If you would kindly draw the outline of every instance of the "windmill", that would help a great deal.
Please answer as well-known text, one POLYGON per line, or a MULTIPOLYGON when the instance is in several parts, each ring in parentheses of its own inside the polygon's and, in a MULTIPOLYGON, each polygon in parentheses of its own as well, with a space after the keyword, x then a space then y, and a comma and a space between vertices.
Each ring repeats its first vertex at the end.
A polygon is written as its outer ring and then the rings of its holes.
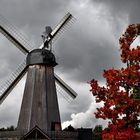
POLYGON ((54 67, 57 65, 54 54, 52 52, 52 45, 58 37, 60 33, 62 33, 66 28, 66 27, 70 25, 75 18, 68 12, 62 19, 58 25, 52 30, 51 27, 47 26, 42 36, 43 40, 43 44, 39 48, 35 49, 29 45, 27 41, 22 39, 22 36, 18 33, 16 31, 15 27, 10 24, 1 16, 0 19, 0 32, 9 40, 19 49, 26 55, 26 60, 23 61, 23 63, 19 65, 16 71, 11 74, 11 75, 5 83, 5 84, 0 87, 0 105, 4 101, 11 91, 21 79, 27 71, 27 77, 24 92, 20 113, 17 128, 17 130, 24 130, 28 131, 37 126, 41 129, 47 131, 52 131, 61 130, 61 123, 58 105, 56 90, 55 81, 74 99, 78 94, 66 84, 58 75, 54 73, 54 67))

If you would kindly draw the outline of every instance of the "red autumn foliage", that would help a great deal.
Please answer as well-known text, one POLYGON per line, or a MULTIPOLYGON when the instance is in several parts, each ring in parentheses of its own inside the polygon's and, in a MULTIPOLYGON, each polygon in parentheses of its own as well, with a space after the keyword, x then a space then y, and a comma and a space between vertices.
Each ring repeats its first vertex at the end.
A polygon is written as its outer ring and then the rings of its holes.
POLYGON ((120 39, 121 58, 122 62, 127 64, 127 68, 115 69, 111 69, 104 71, 103 76, 106 80, 106 86, 101 87, 96 80, 93 79, 90 83, 93 96, 95 96, 96 100, 97 103, 102 102, 104 103, 103 107, 97 108, 97 112, 95 114, 96 118, 109 119, 110 121, 108 125, 109 132, 104 131, 103 138, 103 140, 131 140, 140 139, 140 138, 136 138, 136 134, 135 131, 136 127, 139 123, 138 117, 140 113, 140 46, 138 46, 134 49, 135 48, 131 49, 131 45, 132 43, 140 33, 140 24, 133 24, 129 26, 124 34, 120 39))

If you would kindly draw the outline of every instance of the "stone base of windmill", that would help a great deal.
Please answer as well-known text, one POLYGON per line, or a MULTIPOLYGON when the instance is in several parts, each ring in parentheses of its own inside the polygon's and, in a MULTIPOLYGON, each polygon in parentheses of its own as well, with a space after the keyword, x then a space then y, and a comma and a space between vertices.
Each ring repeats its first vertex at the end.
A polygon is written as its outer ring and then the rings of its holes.
POLYGON ((0 140, 28 140, 30 139, 35 140, 39 139, 44 140, 92 140, 92 129, 83 129, 83 128, 75 130, 69 131, 50 131, 46 132, 40 129, 39 127, 35 126, 33 129, 28 132, 26 131, 6 131, 0 132, 0 140))

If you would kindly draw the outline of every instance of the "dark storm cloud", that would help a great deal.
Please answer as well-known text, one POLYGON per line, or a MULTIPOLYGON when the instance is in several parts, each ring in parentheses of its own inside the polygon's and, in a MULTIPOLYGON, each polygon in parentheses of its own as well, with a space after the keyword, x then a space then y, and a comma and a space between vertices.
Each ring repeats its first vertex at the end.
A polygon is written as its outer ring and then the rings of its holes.
POLYGON ((31 0, 24 2, 26 1, 18 0, 14 0, 10 1, 6 0, 7 1, 1 1, 1 6, 0 10, 1 14, 5 16, 12 24, 16 25, 21 28, 25 27, 23 26, 27 26, 27 28, 29 28, 28 32, 26 34, 33 37, 34 40, 36 44, 36 46, 40 45, 40 42, 36 40, 41 40, 40 34, 43 32, 44 28, 44 26, 48 25, 52 25, 52 26, 56 25, 57 22, 58 24, 58 20, 68 11, 65 11, 65 9, 68 4, 68 2, 62 0, 60 1, 53 0, 49 1, 43 0, 31 0), (6 10, 7 9, 9 10, 6 10))
MULTIPOLYGON (((63 1, 54 1, 56 0, 49 1, 41 0, 43 1, 34 0, 30 0, 26 3, 25 1, 19 1, 15 0, 11 1, 2 1, 1 4, 2 5, 0 11, 6 18, 14 24, 20 26, 21 30, 25 29, 24 33, 33 41, 36 47, 40 45, 42 40, 40 36, 43 30, 44 30, 44 26, 49 25, 55 26, 64 14, 69 10, 77 16, 77 23, 75 23, 74 27, 70 29, 71 31, 66 34, 67 35, 62 36, 63 40, 59 41, 54 49, 58 55, 59 59, 59 68, 67 74, 67 70, 71 76, 71 78, 80 81, 86 82, 94 77, 100 79, 101 74, 104 69, 108 68, 113 65, 118 65, 118 60, 117 54, 118 52, 112 49, 117 44, 112 44, 112 40, 109 40, 110 36, 112 37, 111 33, 104 33, 109 31, 107 31, 105 26, 99 23, 99 26, 97 25, 99 21, 104 22, 109 15, 102 15, 102 10, 97 9, 98 13, 97 15, 92 15, 92 10, 94 11, 94 9, 78 9, 80 3, 73 1, 69 2, 63 1), (100 17, 97 22, 93 22, 96 20, 96 16, 100 17), (5 10, 5 6, 7 10, 9 11, 5 10)), ((90 0, 87 4, 90 4, 90 0)), ((114 28, 112 24, 112 28, 114 28)))
MULTIPOLYGON (((127 26, 132 23, 136 23, 140 22, 140 18, 138 14, 140 11, 139 7, 140 1, 136 0, 133 1, 129 0, 126 3, 126 0, 117 0, 119 1, 111 0, 104 0, 100 1, 93 1, 93 5, 97 4, 101 8, 96 10, 98 10, 98 14, 94 17, 88 16, 90 17, 86 19, 86 15, 83 11, 83 18, 85 17, 87 22, 83 21, 84 25, 84 30, 82 25, 80 28, 76 28, 73 30, 77 30, 77 34, 74 36, 75 32, 70 36, 75 38, 71 39, 71 45, 68 49, 68 51, 64 50, 66 49, 61 49, 61 54, 63 54, 59 56, 64 56, 64 59, 62 61, 64 69, 70 70, 73 74, 75 71, 75 75, 72 75, 78 79, 78 80, 82 80, 84 81, 88 80, 92 77, 96 78, 100 80, 101 80, 101 76, 104 69, 108 69, 112 67, 116 67, 117 68, 122 65, 120 63, 119 51, 119 47, 118 40, 127 26), (106 25, 104 25, 104 21, 108 23, 110 29, 105 30, 107 29, 106 25), (98 15, 99 21, 95 22, 94 23, 94 18, 96 18, 98 15), (93 22, 92 25, 88 25, 88 22, 93 22), (89 32, 93 32, 90 35, 89 32), (103 22, 102 24, 99 22, 103 22), (113 41, 113 37, 115 37, 114 39, 113 41), (71 60, 70 56, 72 56, 71 60), (93 18, 93 20, 90 19, 93 18), (70 54, 72 55, 67 55, 70 54)), ((65 47, 66 45, 66 41, 64 45, 65 47)))
MULTIPOLYGON (((119 65, 118 43, 118 39, 122 32, 122 27, 120 22, 123 22, 123 15, 128 15, 130 22, 140 21, 136 13, 138 13, 139 9, 138 5, 139 1, 134 0, 133 2, 130 0, 127 1, 123 0, 119 1, 111 0, 106 0, 102 1, 100 0, 92 1, 93 3, 93 7, 90 9, 78 9, 78 3, 73 1, 69 2, 63 1, 65 0, 57 1, 53 0, 49 1, 41 0, 43 1, 33 0, 29 0, 28 2, 16 0, 10 1, 5 0, 1 1, 1 6, 0 10, 1 14, 5 16, 11 22, 21 28, 21 30, 25 29, 24 33, 31 39, 34 43, 36 47, 40 45, 42 40, 40 36, 46 25, 51 25, 54 27, 65 13, 70 10, 77 16, 77 23, 75 23, 74 27, 69 30, 73 30, 62 37, 63 41, 62 38, 57 45, 56 51, 56 55, 58 54, 60 67, 63 72, 66 70, 71 71, 72 78, 76 76, 77 80, 87 81, 88 80, 95 76, 99 79, 103 69, 107 69, 112 66, 116 66, 119 65), (102 24, 96 25, 99 21, 103 22, 104 21, 108 22, 109 26, 112 31, 108 34, 104 29, 107 27, 102 24), (94 5, 98 5, 99 9, 97 9, 97 14, 92 15, 91 9, 94 12, 95 8, 94 5), (117 37, 113 44, 111 39, 114 34, 117 34, 117 37), (100 17, 96 23, 96 17, 100 17), (75 6, 77 9, 75 10, 75 6)), ((89 0, 87 4, 92 4, 89 0)))
POLYGON ((116 59, 119 59, 119 55, 117 51, 115 50, 119 50, 116 46, 109 41, 106 41, 105 38, 100 38, 99 36, 99 40, 94 40, 94 38, 93 36, 93 40, 88 40, 90 39, 83 37, 81 34, 80 37, 74 37, 74 39, 79 40, 81 41, 69 41, 71 42, 69 46, 67 45, 67 41, 62 43, 61 44, 58 56, 60 56, 58 60, 62 72, 68 73, 69 76, 67 77, 80 81, 78 80, 86 82, 90 80, 94 77, 95 78, 100 79, 100 74, 101 76, 104 69, 109 69, 110 67, 114 67, 118 65, 119 65, 119 61, 116 59))
POLYGON ((6 80, 7 76, 9 76, 11 73, 11 71, 14 71, 19 63, 21 63, 21 62, 23 59, 23 54, 9 41, 2 35, 0 33, 0 70, 1 68, 0 73, 0 82, 4 82, 2 81, 6 80))
POLYGON ((130 22, 131 23, 138 23, 140 22, 140 18, 138 13, 140 12, 139 5, 140 5, 140 1, 138 0, 126 0, 128 1, 124 0, 93 0, 93 5, 95 1, 96 2, 99 4, 105 4, 108 9, 110 10, 110 14, 112 14, 112 16, 115 20, 115 18, 121 16, 125 13, 126 14, 128 14, 130 22))

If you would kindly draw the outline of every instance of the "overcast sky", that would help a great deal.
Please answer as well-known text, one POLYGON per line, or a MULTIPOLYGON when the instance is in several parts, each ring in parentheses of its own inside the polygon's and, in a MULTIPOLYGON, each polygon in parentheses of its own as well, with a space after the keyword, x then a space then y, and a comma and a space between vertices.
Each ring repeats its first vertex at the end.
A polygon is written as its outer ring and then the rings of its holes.
MULTIPOLYGON (((55 43, 53 47, 53 51, 55 54, 59 65, 55 67, 55 70, 61 78, 63 78, 78 94, 77 99, 69 103, 58 93, 62 124, 65 126, 70 124, 76 127, 93 127, 98 124, 103 124, 103 120, 96 120, 93 113, 96 109, 97 105, 94 101, 94 99, 89 91, 91 87, 86 83, 94 78, 99 80, 102 85, 105 81, 102 77, 102 73, 104 69, 114 68, 118 68, 122 66, 119 55, 119 47, 118 40, 129 24, 136 23, 140 23, 140 7, 139 9, 140 1, 138 0, 68 0, 70 1, 62 0, 0 0, 0 14, 4 16, 10 23, 19 28, 19 29, 24 35, 36 48, 40 46, 42 42, 41 35, 46 25, 49 25, 53 28, 68 11, 76 18, 76 22, 70 27, 67 30, 55 43)), ((0 127, 12 125, 16 125, 18 118, 19 111, 26 77, 24 77, 11 93, 0 107, 0 127)), ((0 73, 1 83, 10 74, 23 59, 25 57, 15 46, 10 43, 0 34, 0 73)))

